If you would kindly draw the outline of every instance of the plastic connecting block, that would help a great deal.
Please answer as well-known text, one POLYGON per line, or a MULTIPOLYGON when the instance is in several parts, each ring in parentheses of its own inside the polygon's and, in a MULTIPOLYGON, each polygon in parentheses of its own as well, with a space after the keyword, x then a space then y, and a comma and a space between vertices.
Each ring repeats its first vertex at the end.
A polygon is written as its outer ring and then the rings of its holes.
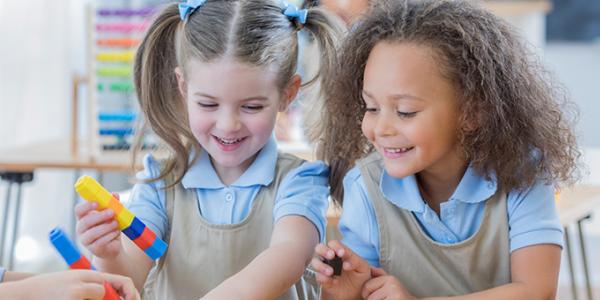
POLYGON ((109 192, 90 176, 82 176, 76 181, 75 188, 78 194, 87 201, 98 203, 98 210, 102 210, 108 208, 112 210, 119 225, 120 230, 153 260, 160 258, 165 252, 167 248, 167 244, 163 241, 140 220, 136 217, 126 208, 109 192))
MULTIPOLYGON (((62 229, 56 228, 49 232, 50 241, 69 266, 70 269, 96 270, 94 268, 86 257, 82 255, 75 245, 68 237, 62 229)), ((102 300, 120 300, 120 297, 109 282, 105 281, 103 284, 105 288, 105 294, 102 300)))

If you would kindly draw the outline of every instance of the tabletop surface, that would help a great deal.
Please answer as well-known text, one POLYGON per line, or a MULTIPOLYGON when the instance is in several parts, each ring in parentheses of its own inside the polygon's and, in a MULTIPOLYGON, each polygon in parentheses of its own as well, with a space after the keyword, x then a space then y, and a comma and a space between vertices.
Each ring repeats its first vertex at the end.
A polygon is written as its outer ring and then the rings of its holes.
POLYGON ((66 140, 54 140, 35 143, 30 145, 0 150, 0 171, 31 171, 42 168, 73 169, 94 169, 100 171, 123 171, 127 172, 132 170, 132 156, 130 152, 126 151, 121 151, 107 152, 94 157, 85 143, 81 143, 77 153, 72 153, 70 141, 66 140))

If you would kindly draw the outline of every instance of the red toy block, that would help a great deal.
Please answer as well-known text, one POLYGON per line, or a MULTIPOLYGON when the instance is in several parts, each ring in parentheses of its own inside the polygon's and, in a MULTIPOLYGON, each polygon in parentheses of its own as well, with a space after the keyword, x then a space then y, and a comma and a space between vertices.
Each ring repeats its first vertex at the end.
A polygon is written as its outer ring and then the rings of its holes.
POLYGON ((133 241, 140 249, 145 250, 153 244, 156 238, 156 236, 154 232, 153 232, 146 226, 144 230, 140 236, 134 240, 133 241))
POLYGON ((104 285, 105 290, 105 294, 103 298, 103 300, 119 300, 121 299, 117 292, 116 292, 112 286, 109 282, 105 281, 103 285, 104 285))
POLYGON ((88 259, 84 256, 82 254, 81 258, 72 264, 70 266, 71 269, 79 269, 88 270, 92 269, 91 264, 88 259))

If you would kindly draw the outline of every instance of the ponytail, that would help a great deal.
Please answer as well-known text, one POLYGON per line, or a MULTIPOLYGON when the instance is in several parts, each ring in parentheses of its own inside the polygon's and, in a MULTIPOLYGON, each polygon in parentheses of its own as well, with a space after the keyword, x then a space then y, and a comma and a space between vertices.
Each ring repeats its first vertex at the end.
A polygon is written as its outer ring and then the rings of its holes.
MULTIPOLYGON (((339 63, 338 51, 340 38, 345 32, 345 26, 341 19, 334 15, 326 11, 322 8, 309 6, 308 11, 308 16, 304 28, 309 31, 317 42, 320 51, 319 62, 319 69, 314 77, 304 83, 304 87, 317 83, 317 85, 310 94, 304 106, 304 124, 305 130, 308 140, 316 146, 316 155, 317 159, 325 159, 323 147, 328 118, 326 115, 326 96, 324 92, 332 87, 335 82, 335 69, 339 63)), ((331 175, 329 181, 336 180, 331 175)))
MULTIPOLYGON (((176 51, 176 38, 182 24, 177 4, 169 4, 154 20, 140 45, 135 57, 134 66, 134 82, 140 107, 145 119, 141 122, 145 125, 149 125, 152 130, 169 148, 171 156, 161 168, 159 176, 150 180, 153 181, 163 179, 172 171, 176 171, 175 181, 170 186, 174 185, 179 182, 189 167, 188 159, 192 148, 199 150, 188 124, 185 101, 180 94, 174 70, 178 65, 176 51)), ((140 129, 134 152, 134 160, 141 148, 141 141, 140 136, 144 131, 140 129)))

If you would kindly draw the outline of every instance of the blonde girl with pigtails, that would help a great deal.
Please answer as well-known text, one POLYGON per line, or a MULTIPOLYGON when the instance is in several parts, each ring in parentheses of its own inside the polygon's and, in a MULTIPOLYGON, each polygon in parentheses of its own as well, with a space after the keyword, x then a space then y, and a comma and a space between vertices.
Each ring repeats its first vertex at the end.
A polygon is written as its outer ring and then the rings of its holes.
POLYGON ((314 297, 313 291, 301 279, 317 244, 324 239, 328 192, 328 169, 322 161, 306 162, 292 155, 279 152, 272 133, 277 113, 284 111, 297 95, 303 80, 296 73, 298 50, 297 32, 307 30, 319 42, 321 53, 318 80, 325 87, 335 61, 336 42, 342 28, 332 16, 318 8, 301 10, 285 2, 273 0, 191 0, 184 3, 173 3, 164 8, 152 23, 137 52, 134 69, 136 91, 145 121, 167 147, 170 157, 160 161, 149 155, 144 158, 144 170, 138 174, 139 183, 134 186, 129 209, 148 226, 169 244, 167 251, 157 262, 152 261, 127 238, 123 238, 110 211, 95 211, 93 204, 83 203, 76 207, 78 235, 81 241, 95 256, 95 265, 103 271, 129 276, 147 299, 301 299, 314 297))

